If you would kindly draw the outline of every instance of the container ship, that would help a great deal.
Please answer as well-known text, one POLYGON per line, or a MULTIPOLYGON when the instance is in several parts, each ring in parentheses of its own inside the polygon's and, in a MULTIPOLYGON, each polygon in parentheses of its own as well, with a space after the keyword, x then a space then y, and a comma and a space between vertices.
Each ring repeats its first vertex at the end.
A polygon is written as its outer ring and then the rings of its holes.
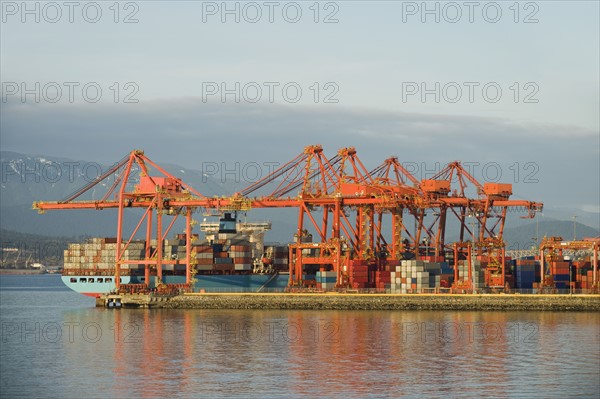
MULTIPOLYGON (((271 222, 240 222, 233 213, 227 213, 217 222, 200 222, 200 229, 205 235, 201 241, 197 234, 192 235, 192 259, 194 278, 193 292, 265 292, 282 291, 287 287, 289 278, 288 265, 288 246, 279 244, 264 244, 264 233, 271 229, 271 222)), ((93 238, 84 243, 72 243, 64 253, 64 267, 62 277, 64 284, 75 291, 88 296, 97 297, 115 290, 115 259, 117 242, 116 238, 93 238)), ((164 261, 169 263, 163 265, 161 282, 172 287, 184 287, 186 282, 186 234, 178 234, 172 239, 164 240, 163 255, 164 261)), ((158 288, 156 270, 146 276, 144 264, 122 264, 119 277, 121 286, 132 291, 142 290, 146 287, 158 288), (149 277, 149 284, 145 283, 149 277)), ((124 261, 136 261, 145 259, 146 251, 146 241, 138 240, 130 242, 123 254, 124 261)), ((152 239, 148 248, 151 253, 155 252, 158 240, 152 239)))

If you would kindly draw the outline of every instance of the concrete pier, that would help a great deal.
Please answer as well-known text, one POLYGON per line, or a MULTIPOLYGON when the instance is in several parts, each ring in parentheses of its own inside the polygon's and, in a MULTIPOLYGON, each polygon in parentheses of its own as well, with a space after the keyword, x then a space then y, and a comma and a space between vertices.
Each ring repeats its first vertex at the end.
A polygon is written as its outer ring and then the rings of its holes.
POLYGON ((600 311, 600 295, 552 295, 534 294, 530 295, 510 294, 396 294, 350 294, 324 293, 320 294, 310 293, 277 294, 261 293, 228 294, 195 293, 166 297, 159 297, 148 295, 129 295, 107 296, 97 302, 97 306, 106 306, 120 302, 123 307, 161 308, 176 309, 274 309, 335 310, 439 310, 462 311, 600 311))

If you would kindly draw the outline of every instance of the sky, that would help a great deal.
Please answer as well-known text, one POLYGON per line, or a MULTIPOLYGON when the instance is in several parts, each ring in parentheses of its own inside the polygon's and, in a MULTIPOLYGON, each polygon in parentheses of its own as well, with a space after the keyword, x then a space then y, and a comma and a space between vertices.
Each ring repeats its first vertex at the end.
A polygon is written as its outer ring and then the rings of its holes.
POLYGON ((322 144, 327 155, 352 145, 369 170, 394 154, 420 178, 427 178, 447 162, 459 160, 470 165, 477 180, 514 183, 514 197, 545 202, 547 206, 576 208, 590 212, 600 212, 599 2, 595 1, 474 2, 346 1, 169 2, 157 1, 117 2, 1 2, 1 150, 113 163, 133 149, 143 149, 151 159, 197 169, 217 163, 225 170, 240 170, 248 163, 268 165, 293 159, 307 145, 322 144))

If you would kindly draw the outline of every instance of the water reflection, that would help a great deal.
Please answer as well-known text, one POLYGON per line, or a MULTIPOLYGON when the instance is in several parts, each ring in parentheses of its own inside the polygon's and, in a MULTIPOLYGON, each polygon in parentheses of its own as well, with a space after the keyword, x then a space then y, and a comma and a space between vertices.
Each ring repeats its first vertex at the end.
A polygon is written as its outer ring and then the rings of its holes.
POLYGON ((500 312, 417 312, 164 310, 94 308, 92 299, 70 292, 0 290, 0 320, 3 328, 0 349, 0 394, 4 397, 54 397, 69 398, 92 397, 235 397, 254 398, 279 397, 520 397, 597 397, 600 390, 600 315, 596 313, 500 312))
POLYGON ((190 310, 100 310, 89 320, 100 320, 121 328, 109 343, 112 380, 111 396, 138 394, 144 398, 189 395, 262 397, 266 395, 370 397, 426 396, 435 397, 454 395, 501 397, 520 396, 543 397, 549 388, 567 395, 575 391, 592 394, 598 390, 597 372, 600 365, 598 357, 599 338, 598 329, 599 315, 586 313, 384 312, 235 311, 190 310))
POLYGON ((501 312, 406 312, 206 310, 126 309, 116 310, 91 307, 87 302, 68 308, 62 302, 74 303, 68 292, 48 303, 47 296, 30 292, 26 295, 2 293, 3 338, 0 348, 2 391, 3 396, 52 397, 238 397, 253 398, 276 397, 445 397, 449 396, 528 397, 569 396, 596 397, 600 389, 600 315, 595 313, 501 312))

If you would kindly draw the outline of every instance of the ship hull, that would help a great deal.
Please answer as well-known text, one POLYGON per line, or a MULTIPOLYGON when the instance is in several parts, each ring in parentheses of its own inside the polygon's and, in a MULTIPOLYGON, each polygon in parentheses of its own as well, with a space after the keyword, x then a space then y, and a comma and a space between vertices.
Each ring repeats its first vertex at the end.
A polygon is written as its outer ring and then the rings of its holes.
MULTIPOLYGON (((285 273, 274 275, 262 274, 228 275, 200 275, 195 277, 194 292, 257 292, 282 291, 287 287, 289 280, 289 274, 285 273)), ((66 286, 74 291, 87 296, 93 297, 97 297, 114 291, 116 287, 113 278, 90 276, 72 276, 62 276, 62 281, 66 286)), ((145 284, 143 276, 121 276, 121 284, 145 284)), ((173 275, 163 276, 163 282, 167 284, 185 284, 185 276, 173 275)), ((151 277, 150 287, 155 287, 155 277, 151 277)))

